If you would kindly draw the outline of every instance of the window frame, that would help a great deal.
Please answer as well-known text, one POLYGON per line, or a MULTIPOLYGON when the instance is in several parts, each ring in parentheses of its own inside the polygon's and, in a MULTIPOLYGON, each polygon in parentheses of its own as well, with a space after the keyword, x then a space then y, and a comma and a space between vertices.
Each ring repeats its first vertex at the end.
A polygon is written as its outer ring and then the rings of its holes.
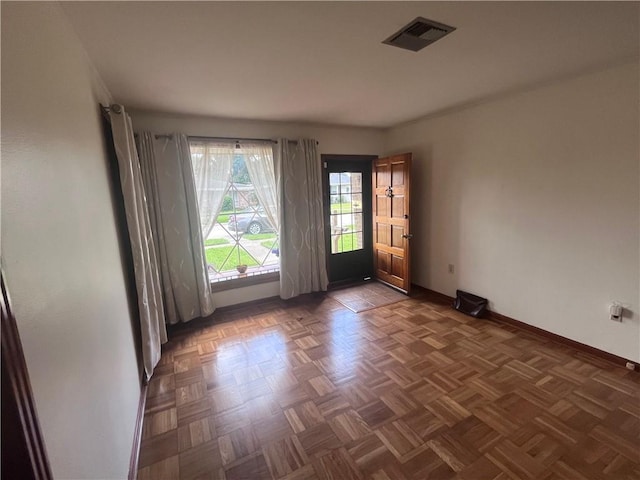
MULTIPOLYGON (((278 256, 278 263, 265 265, 264 262, 269 254, 268 253, 257 267, 249 267, 246 273, 232 273, 234 270, 229 270, 228 278, 222 278, 212 279, 207 268, 207 274, 211 292, 217 292, 245 287, 265 283, 269 283, 279 281, 280 275, 280 260, 278 256), (262 273, 258 271, 251 272, 250 268, 260 268, 264 267, 270 271, 262 273)), ((237 248, 248 252, 245 245, 240 243, 246 232, 231 231, 216 219, 215 223, 223 228, 231 243, 233 249, 230 255, 234 255, 234 250, 237 248)), ((189 147, 195 144, 212 143, 220 143, 225 144, 230 142, 224 139, 220 139, 199 137, 188 137, 189 147)), ((244 184, 233 182, 233 179, 228 186, 225 195, 229 195, 233 188, 244 184)), ((234 211, 231 215, 238 215, 246 212, 239 211, 234 201, 234 211)), ((280 232, 274 231, 276 236, 274 243, 279 246, 279 236, 280 232)), ((203 239, 203 247, 206 261, 206 253, 207 247, 205 245, 207 239, 203 239)), ((248 253, 255 261, 261 261, 252 254, 248 253)), ((246 161, 245 153, 242 152, 242 160, 246 161)), ((234 143, 242 145, 242 139, 234 143)), ((254 140, 248 140, 249 143, 254 143, 254 140)), ((257 209, 260 205, 259 204, 253 208, 257 209)), ((216 274, 223 273, 216 270, 216 274)), ((254 185, 253 180, 250 184, 254 185)), ((207 266, 211 265, 207 262, 207 266)))

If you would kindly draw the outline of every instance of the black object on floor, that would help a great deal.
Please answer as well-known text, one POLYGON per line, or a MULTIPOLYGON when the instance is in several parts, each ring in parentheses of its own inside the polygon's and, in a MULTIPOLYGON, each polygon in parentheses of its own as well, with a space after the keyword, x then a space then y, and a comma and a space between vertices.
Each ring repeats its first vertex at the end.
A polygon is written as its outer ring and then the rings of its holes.
POLYGON ((476 318, 482 317, 485 313, 487 308, 488 300, 486 299, 461 290, 457 290, 453 306, 456 310, 476 318))

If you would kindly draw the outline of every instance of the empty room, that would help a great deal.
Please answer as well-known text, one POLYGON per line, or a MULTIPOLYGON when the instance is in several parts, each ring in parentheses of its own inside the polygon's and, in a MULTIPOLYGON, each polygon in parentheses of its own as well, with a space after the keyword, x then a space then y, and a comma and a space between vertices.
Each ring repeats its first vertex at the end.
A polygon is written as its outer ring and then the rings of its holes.
POLYGON ((640 479, 640 2, 359 2, 1 1, 1 67, 2 473, 5 478, 64 479, 375 480, 640 479))

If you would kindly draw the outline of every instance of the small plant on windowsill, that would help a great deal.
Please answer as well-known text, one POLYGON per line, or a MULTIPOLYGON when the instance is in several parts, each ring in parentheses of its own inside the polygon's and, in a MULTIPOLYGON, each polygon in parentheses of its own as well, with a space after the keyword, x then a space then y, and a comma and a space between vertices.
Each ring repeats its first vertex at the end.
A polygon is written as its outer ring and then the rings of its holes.
POLYGON ((247 265, 245 264, 241 264, 236 266, 237 271, 241 274, 243 274, 245 273, 247 269, 247 265))

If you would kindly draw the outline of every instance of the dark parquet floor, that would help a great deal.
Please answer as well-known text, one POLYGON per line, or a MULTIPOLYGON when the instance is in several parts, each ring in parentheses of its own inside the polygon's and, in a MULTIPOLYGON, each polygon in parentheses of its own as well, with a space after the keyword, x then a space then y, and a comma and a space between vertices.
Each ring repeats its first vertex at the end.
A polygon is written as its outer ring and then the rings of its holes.
POLYGON ((327 295, 313 295, 287 302, 272 301, 215 315, 216 322, 173 333, 149 386, 139 463, 139 479, 338 479, 408 480, 413 479, 640 479, 640 375, 533 334, 486 320, 476 320, 419 295, 394 304, 355 314, 327 295))

